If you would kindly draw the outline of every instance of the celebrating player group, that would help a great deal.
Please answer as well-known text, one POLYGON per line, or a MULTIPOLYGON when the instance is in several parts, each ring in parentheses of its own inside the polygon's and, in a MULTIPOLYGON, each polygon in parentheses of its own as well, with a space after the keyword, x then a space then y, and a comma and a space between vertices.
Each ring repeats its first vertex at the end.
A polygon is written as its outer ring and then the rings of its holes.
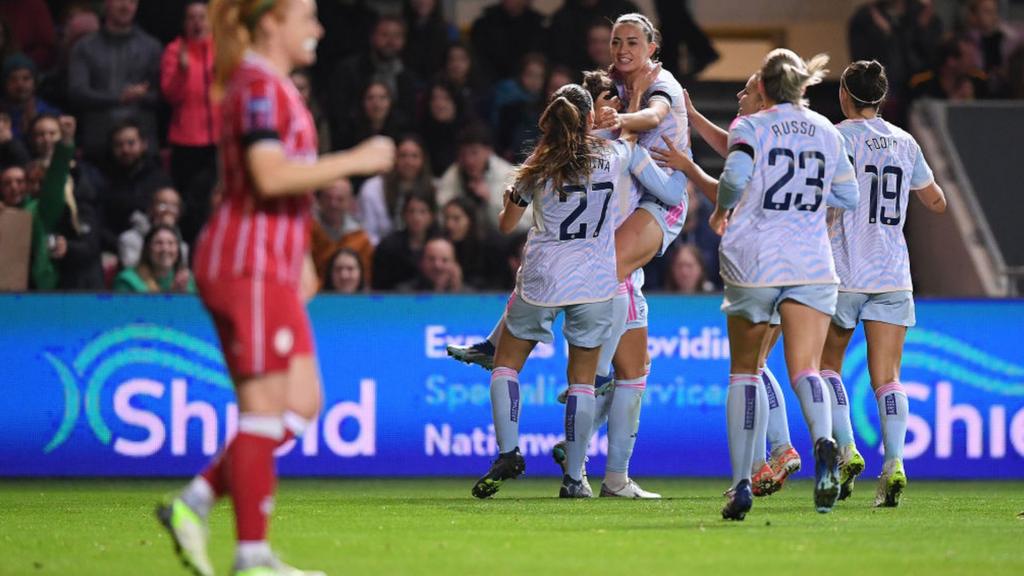
MULTIPOLYGON (((628 476, 650 363, 647 353, 647 305, 642 292, 644 264, 662 255, 682 229, 688 205, 687 181, 717 204, 709 224, 719 233, 731 362, 726 406, 732 479, 722 517, 742 521, 756 496, 772 494, 802 463, 790 441, 783 392, 764 360, 782 330, 790 382, 813 438, 814 504, 823 513, 850 494, 865 462, 856 449, 841 372, 845 349, 858 322, 864 321, 871 381, 878 400, 886 456, 874 504, 895 507, 907 482, 901 459, 909 404, 898 377, 904 336, 915 320, 907 250, 902 233, 910 189, 933 211, 943 211, 946 203, 914 139, 877 115, 888 90, 884 68, 876 62, 854 62, 842 73, 839 97, 846 121, 836 126, 808 108, 803 91, 824 76, 825 55, 806 61, 785 48, 771 51, 738 95, 740 114, 727 133, 696 112, 680 84, 654 60, 660 35, 645 16, 626 13, 613 24, 610 69, 584 73, 584 85, 569 84, 554 92, 540 120, 541 137, 506 192, 499 228, 512 231, 531 204, 533 219, 513 295, 488 341, 469 347, 449 347, 452 357, 491 369, 491 404, 500 456, 471 489, 474 496, 487 499, 526 469, 517 443, 520 412, 519 373, 536 342, 552 342, 552 323, 562 312, 569 349, 565 403, 565 439, 552 454, 562 467, 561 498, 593 497, 584 464, 593 431, 608 422, 608 458, 600 496, 657 499, 628 476), (717 182, 691 160, 690 126, 725 158, 725 169, 717 182)), ((217 49, 217 84, 224 102, 220 197, 196 249, 195 274, 201 299, 214 320, 239 401, 238 433, 204 471, 159 506, 158 513, 185 565, 200 575, 214 574, 207 552, 207 515, 220 496, 232 496, 237 532, 235 575, 317 575, 287 566, 271 551, 266 537, 275 484, 274 450, 303 433, 320 409, 320 379, 305 303, 314 291, 308 241, 311 191, 343 176, 372 174, 391 169, 395 148, 389 139, 373 138, 350 150, 317 157, 317 131, 289 75, 293 68, 312 64, 321 31, 313 0, 212 0, 211 12, 217 49)))

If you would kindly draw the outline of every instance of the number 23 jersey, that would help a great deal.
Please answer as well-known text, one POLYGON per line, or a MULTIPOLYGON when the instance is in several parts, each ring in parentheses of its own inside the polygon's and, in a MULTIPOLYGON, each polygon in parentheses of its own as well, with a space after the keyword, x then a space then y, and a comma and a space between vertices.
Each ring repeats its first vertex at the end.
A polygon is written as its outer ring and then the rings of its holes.
POLYGON ((831 242, 842 291, 877 293, 912 289, 908 251, 903 233, 910 191, 925 188, 933 182, 933 173, 924 158, 920 147, 911 135, 880 118, 844 121, 837 126, 844 138, 858 177, 860 200, 856 210, 843 212, 830 226, 831 242))
POLYGON ((753 174, 732 214, 720 246, 722 278, 730 285, 745 287, 765 287, 838 283, 826 223, 826 205, 832 192, 832 182, 852 181, 854 177, 840 132, 823 116, 806 108, 784 103, 734 121, 729 134, 730 155, 740 150, 753 158, 753 174))

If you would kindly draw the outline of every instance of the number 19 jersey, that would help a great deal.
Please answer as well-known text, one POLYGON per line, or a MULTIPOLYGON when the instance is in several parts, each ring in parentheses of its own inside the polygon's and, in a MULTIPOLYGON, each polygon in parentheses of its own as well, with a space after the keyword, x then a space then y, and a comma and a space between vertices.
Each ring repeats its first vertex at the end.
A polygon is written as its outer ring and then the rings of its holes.
POLYGON ((730 153, 745 152, 753 158, 753 174, 734 210, 720 246, 721 274, 727 284, 743 287, 766 287, 838 283, 833 261, 826 223, 826 195, 831 194, 832 182, 852 181, 854 176, 847 160, 843 140, 836 128, 823 116, 811 110, 786 103, 735 120, 729 134, 730 153))
POLYGON ((860 200, 856 210, 846 211, 832 223, 830 234, 841 291, 877 293, 912 289, 908 252, 903 232, 910 191, 926 187, 933 182, 933 173, 924 158, 920 147, 910 134, 878 117, 872 119, 843 121, 837 127, 844 137, 858 176, 860 200))
POLYGON ((589 181, 564 183, 561 191, 553 190, 550 182, 546 183, 544 190, 536 194, 529 190, 518 191, 523 200, 534 203, 534 223, 529 232, 517 278, 516 292, 524 301, 537 306, 553 307, 605 301, 615 296, 618 284, 616 266, 614 232, 621 208, 621 195, 631 193, 630 164, 633 146, 617 140, 608 142, 604 153, 595 158, 589 181))

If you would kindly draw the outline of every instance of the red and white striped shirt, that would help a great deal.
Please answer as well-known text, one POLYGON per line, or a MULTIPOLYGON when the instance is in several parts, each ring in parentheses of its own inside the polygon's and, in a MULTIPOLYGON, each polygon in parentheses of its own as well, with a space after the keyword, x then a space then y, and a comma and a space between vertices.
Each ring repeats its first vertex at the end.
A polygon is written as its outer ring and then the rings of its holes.
POLYGON ((222 108, 223 130, 219 146, 220 168, 220 199, 198 240, 195 262, 195 275, 199 280, 246 279, 273 282, 298 287, 304 255, 309 249, 312 193, 272 199, 259 199, 245 162, 246 149, 257 142, 279 142, 290 161, 312 163, 317 159, 317 134, 313 120, 300 95, 290 80, 272 69, 265 59, 250 52, 245 57, 228 86, 222 108))

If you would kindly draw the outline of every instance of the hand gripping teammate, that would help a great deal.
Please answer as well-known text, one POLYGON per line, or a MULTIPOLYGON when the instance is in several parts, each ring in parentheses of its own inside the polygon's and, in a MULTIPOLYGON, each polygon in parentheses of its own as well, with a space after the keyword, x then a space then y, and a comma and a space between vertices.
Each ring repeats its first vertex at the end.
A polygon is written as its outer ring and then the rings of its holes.
POLYGON ((288 76, 293 68, 312 64, 321 30, 313 0, 214 0, 210 10, 217 49, 216 84, 223 96, 224 131, 219 147, 222 180, 219 200, 197 243, 195 274, 201 300, 212 316, 236 391, 239 409, 238 432, 220 455, 182 491, 157 508, 158 517, 170 533, 176 549, 187 567, 204 576, 214 574, 207 552, 207 516, 219 497, 230 493, 234 506, 238 541, 233 572, 240 576, 316 575, 287 566, 272 553, 266 538, 275 485, 274 450, 297 436, 316 418, 321 402, 319 371, 304 303, 315 291, 308 241, 312 191, 339 178, 388 170, 393 162, 394 144, 388 139, 372 139, 351 150, 317 158, 317 132, 308 110, 288 76))
POLYGON ((820 54, 807 63, 791 51, 779 48, 766 55, 757 85, 767 109, 734 121, 729 133, 729 152, 718 188, 717 205, 709 224, 724 237, 720 247, 725 294, 722 309, 727 315, 731 357, 730 378, 726 406, 733 479, 722 517, 741 521, 752 506, 750 479, 757 432, 765 415, 767 393, 758 371, 767 325, 777 308, 781 314, 787 367, 813 438, 816 471, 814 499, 818 512, 830 512, 839 492, 836 444, 832 438, 831 406, 819 370, 820 353, 828 330, 828 319, 835 311, 838 284, 825 222, 825 203, 848 210, 856 206, 859 189, 840 134, 823 116, 807 109, 802 97, 807 86, 820 81, 827 58, 820 54))
MULTIPOLYGON (((754 461, 752 467, 752 491, 755 496, 767 496, 781 489, 788 476, 798 471, 801 466, 801 460, 790 439, 785 397, 777 379, 766 363, 767 358, 781 334, 781 319, 777 312, 772 315, 761 351, 759 362, 760 376, 767 392, 768 414, 764 425, 756 431, 754 461), (770 457, 765 461, 766 443, 770 449, 770 457)), ((713 202, 717 200, 718 181, 707 174, 686 154, 681 151, 665 138, 664 148, 651 148, 651 155, 661 166, 683 171, 705 196, 713 202)), ((693 106, 688 94, 684 94, 690 124, 712 148, 724 158, 728 153, 728 132, 720 128, 705 117, 693 106)), ((759 72, 754 72, 738 95, 738 117, 750 115, 764 109, 764 103, 758 89, 759 72)))
POLYGON ((666 203, 679 203, 685 178, 681 173, 670 178, 661 171, 643 169, 652 163, 645 149, 622 140, 607 142, 588 134, 594 123, 593 99, 580 85, 571 84, 558 90, 540 119, 541 140, 519 171, 514 188, 509 193, 499 221, 502 231, 512 230, 531 201, 534 205, 534 224, 529 233, 515 292, 509 300, 491 378, 492 412, 500 454, 486 474, 475 483, 471 493, 480 499, 494 495, 504 481, 517 477, 526 467, 518 446, 520 403, 518 374, 537 341, 552 342, 551 325, 558 314, 565 312, 564 333, 570 346, 567 376, 570 386, 565 413, 567 465, 559 496, 573 498, 593 496, 582 480, 583 463, 594 422, 594 385, 599 353, 612 328, 611 311, 618 284, 613 226, 621 209, 619 195, 628 193, 630 173, 640 179, 644 187, 666 203))
POLYGON ((875 506, 897 506, 907 481, 902 461, 908 413, 908 399, 899 379, 902 351, 907 328, 916 324, 908 252, 903 233, 911 190, 932 212, 943 212, 946 207, 945 195, 935 180, 918 144, 911 135, 881 118, 877 111, 887 95, 888 83, 883 66, 876 61, 858 61, 848 66, 841 78, 839 98, 846 120, 837 126, 844 137, 859 179, 860 200, 855 209, 845 211, 832 220, 830 230, 833 252, 840 281, 837 309, 830 326, 821 360, 822 376, 833 389, 833 433, 840 447, 841 500, 851 495, 856 476, 863 470, 864 460, 856 450, 846 391, 841 377, 844 354, 858 322, 863 321, 867 343, 869 376, 876 396, 883 437, 884 465, 876 491, 875 506))

